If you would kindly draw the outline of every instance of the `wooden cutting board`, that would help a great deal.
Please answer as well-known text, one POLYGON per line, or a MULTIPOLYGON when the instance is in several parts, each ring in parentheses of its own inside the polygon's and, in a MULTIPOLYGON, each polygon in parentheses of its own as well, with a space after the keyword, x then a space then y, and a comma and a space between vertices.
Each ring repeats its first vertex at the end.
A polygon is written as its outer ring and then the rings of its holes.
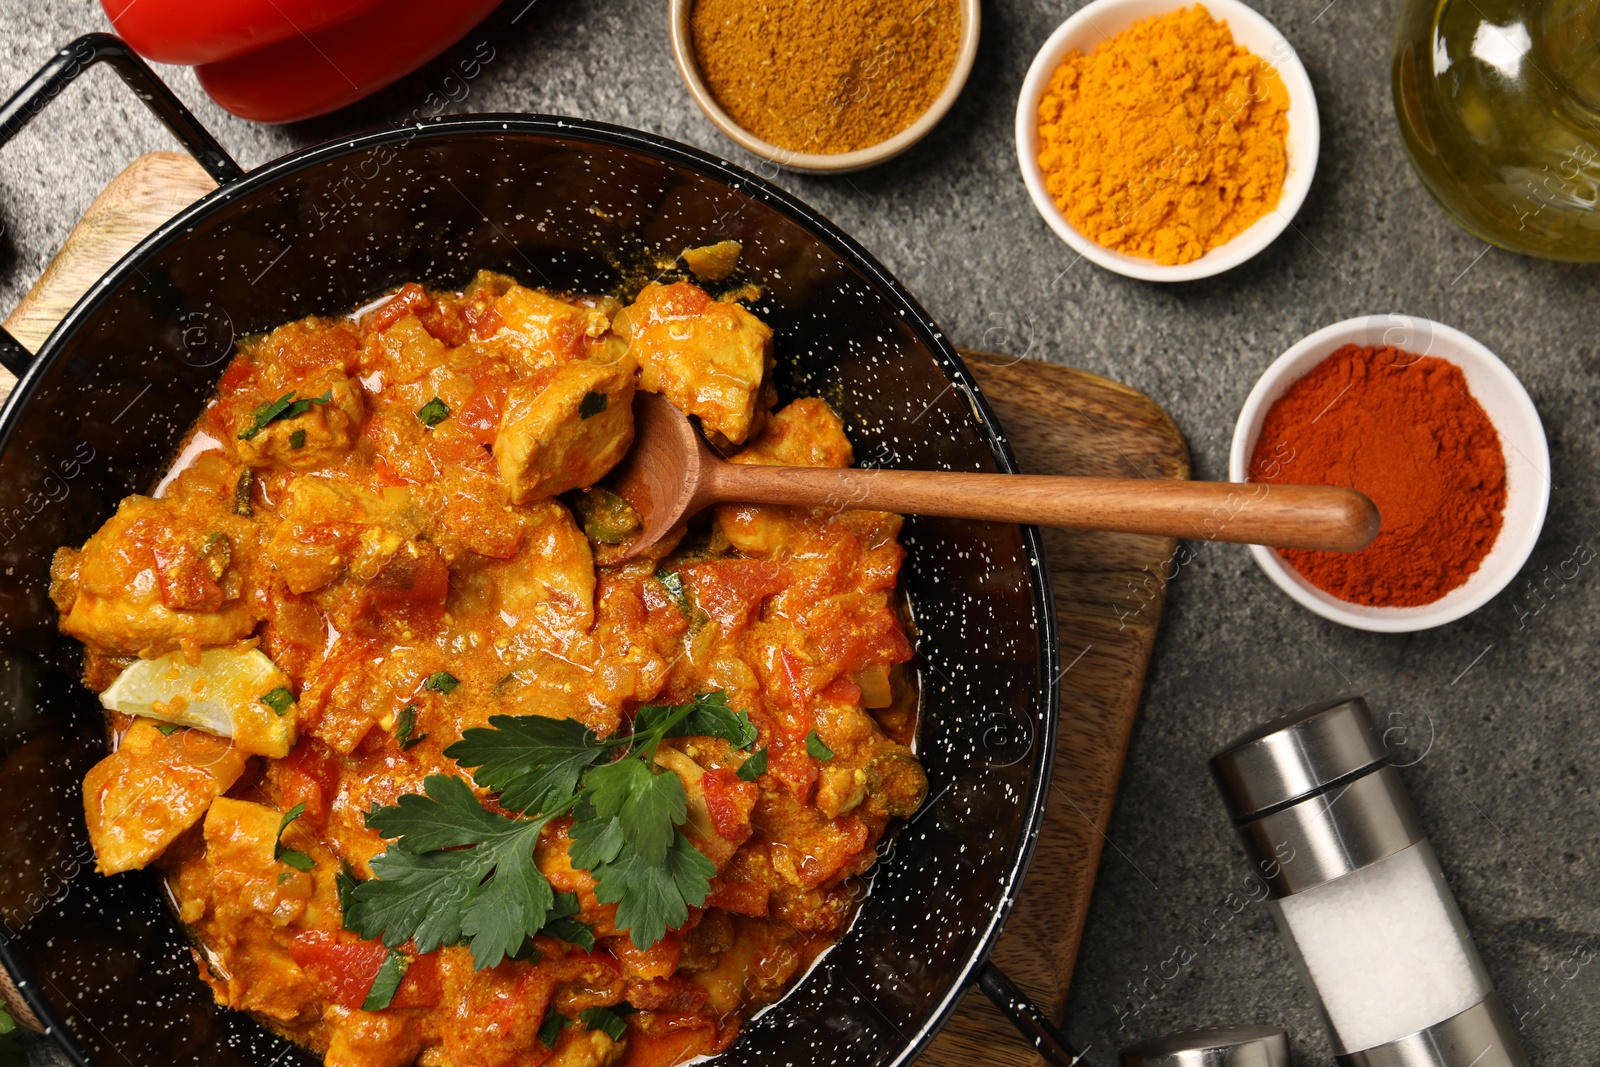
MULTIPOLYGON (((1061 645, 1061 716, 1054 784, 1033 865, 993 960, 1053 1018, 1061 1016, 1109 818, 1160 615, 1168 566, 1177 545, 1169 538, 1046 530, 1044 536, 1054 586, 1061 645)), ((1188 450, 1170 416, 1147 396, 1107 379, 1058 365, 985 353, 962 352, 996 412, 1024 471, 1029 473, 1181 479, 1189 476, 1188 450)), ((210 179, 188 156, 158 152, 140 157, 96 199, 34 288, 4 324, 29 350, 36 350, 83 292, 130 248, 176 212, 215 187, 210 179)), ((974 989, 922 1060, 933 1067, 963 1067, 976 1063, 1023 1067, 1040 1061, 1003 1016, 974 989)), ((3 978, 0 989, 21 1021, 33 1022, 3 978)), ((0 369, 0 399, 15 381, 0 369)))

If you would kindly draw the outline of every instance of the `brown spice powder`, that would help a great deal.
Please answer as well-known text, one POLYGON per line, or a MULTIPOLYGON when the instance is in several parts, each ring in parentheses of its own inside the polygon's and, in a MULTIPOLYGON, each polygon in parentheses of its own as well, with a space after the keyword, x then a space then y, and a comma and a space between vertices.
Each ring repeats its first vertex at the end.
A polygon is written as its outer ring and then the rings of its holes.
POLYGON ((872 147, 908 127, 930 107, 943 88, 954 65, 960 37, 960 11, 956 0, 697 0, 691 15, 695 56, 702 78, 723 109, 742 127, 767 142, 797 152, 835 154, 872 147))

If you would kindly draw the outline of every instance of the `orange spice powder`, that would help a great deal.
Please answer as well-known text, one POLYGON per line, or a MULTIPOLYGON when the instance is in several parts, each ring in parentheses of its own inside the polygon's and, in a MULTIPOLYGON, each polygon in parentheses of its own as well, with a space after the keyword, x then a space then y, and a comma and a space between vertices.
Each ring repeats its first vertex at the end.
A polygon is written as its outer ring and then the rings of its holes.
POLYGON ((947 82, 958 52, 961 22, 957 0, 698 0, 690 16, 696 62, 708 89, 735 122, 764 141, 795 152, 837 154, 873 146, 904 130, 929 109, 947 82))
POLYGON ((1040 164, 1050 195, 1071 224, 1090 239, 1113 250, 1171 265, 1189 262, 1232 239, 1278 204, 1287 172, 1288 94, 1275 68, 1235 43, 1226 23, 1215 20, 1203 7, 1194 6, 1144 20, 1104 41, 1090 53, 1070 52, 1055 72, 1039 103, 1040 164))

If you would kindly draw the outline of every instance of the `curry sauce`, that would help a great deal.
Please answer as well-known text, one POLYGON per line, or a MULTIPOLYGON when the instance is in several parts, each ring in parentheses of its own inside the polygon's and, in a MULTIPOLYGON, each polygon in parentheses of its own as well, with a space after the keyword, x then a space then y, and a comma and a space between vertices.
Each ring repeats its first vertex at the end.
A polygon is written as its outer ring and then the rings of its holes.
MULTIPOLYGON (((691 416, 735 462, 848 467, 853 455, 838 415, 816 398, 775 405, 771 330, 749 311, 686 282, 647 285, 633 301, 537 291, 485 272, 459 293, 408 285, 352 316, 298 320, 242 345, 155 496, 131 496, 81 549, 60 549, 51 576, 62 629, 85 643, 85 681, 109 705, 115 748, 84 780, 89 833, 103 874, 156 867, 196 940, 196 967, 222 1004, 251 1013, 339 1067, 511 1067, 674 1063, 727 1048, 751 1012, 775 1000, 848 925, 889 820, 916 811, 927 785, 911 749, 910 645, 896 609, 898 515, 724 504, 634 560, 621 559, 632 512, 595 484, 629 449, 634 390, 657 391, 691 416), (349 894, 393 843, 368 824, 369 814, 422 791, 430 774, 473 780, 445 751, 501 715, 578 721, 597 739, 622 736, 643 705, 675 705, 712 692, 749 717, 756 739, 743 749, 721 736, 669 736, 655 749, 650 773, 680 778, 686 805, 679 829, 715 871, 683 921, 643 949, 571 854, 576 810, 544 824, 532 856, 540 875, 576 907, 564 937, 541 930, 500 963, 480 968, 466 944, 390 947, 345 928, 349 894)), ((485 813, 514 818, 491 791, 472 786, 485 813)))

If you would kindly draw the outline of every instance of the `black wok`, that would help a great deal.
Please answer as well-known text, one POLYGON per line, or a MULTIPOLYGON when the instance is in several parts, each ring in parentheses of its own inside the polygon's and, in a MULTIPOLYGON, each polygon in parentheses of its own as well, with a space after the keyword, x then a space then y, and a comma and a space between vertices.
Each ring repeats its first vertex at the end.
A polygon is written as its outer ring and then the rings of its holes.
MULTIPOLYGON (((0 957, 30 1007, 75 1063, 161 1067, 315 1063, 245 1015, 215 1007, 152 873, 98 876, 84 834, 79 782, 104 749, 98 701, 79 684, 79 647, 59 634, 46 588, 54 547, 82 542, 128 493, 149 491, 212 388, 235 338, 305 315, 345 310, 407 279, 455 285, 485 267, 552 289, 611 291, 652 251, 734 237, 764 292, 755 310, 776 330, 780 386, 787 395, 823 395, 843 414, 859 458, 884 466, 1011 472, 1015 463, 979 389, 928 315, 867 252, 801 203, 752 174, 681 145, 626 128, 526 115, 459 117, 374 132, 292 154, 245 174, 117 38, 93 34, 67 48, 0 112, 1 144, 86 66, 108 60, 222 185, 139 244, 70 311, 35 357, 0 335, 0 360, 22 375, 0 414, 0 754, 0 957)), ((899 1065, 915 1059, 975 981, 1006 1002, 1005 979, 985 964, 1027 867, 1047 790, 1057 721, 1055 629, 1043 553, 1033 528, 943 519, 911 519, 904 529, 909 558, 902 578, 915 614, 923 699, 919 746, 931 783, 928 805, 886 845, 855 926, 786 999, 751 1024, 721 1063, 899 1065)))

